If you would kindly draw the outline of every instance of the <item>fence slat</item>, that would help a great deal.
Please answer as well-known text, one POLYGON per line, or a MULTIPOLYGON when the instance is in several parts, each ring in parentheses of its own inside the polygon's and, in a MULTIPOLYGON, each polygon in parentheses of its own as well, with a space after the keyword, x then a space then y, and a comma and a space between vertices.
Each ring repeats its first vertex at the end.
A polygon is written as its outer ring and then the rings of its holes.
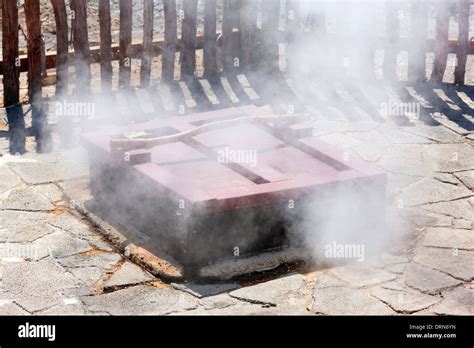
POLYGON ((74 12, 74 19, 72 28, 73 36, 73 43, 75 54, 76 82, 75 80, 76 87, 75 89, 77 94, 86 94, 90 92, 90 82, 91 78, 90 63, 90 50, 88 37, 87 20, 87 0, 71 0, 71 7, 74 12))
POLYGON ((438 10, 436 22, 436 30, 435 51, 435 55, 434 68, 432 78, 432 80, 438 82, 442 82, 446 68, 448 55, 449 23, 450 16, 449 11, 450 3, 440 3, 438 6, 438 10))
POLYGON ((240 67, 240 42, 237 42, 236 38, 236 34, 240 29, 240 16, 242 3, 241 0, 224 0, 223 9, 223 31, 222 40, 223 62, 223 67, 226 72, 233 72, 235 69, 240 67))
POLYGON ((183 5, 184 17, 182 23, 182 35, 181 58, 181 76, 184 77, 194 76, 196 64, 196 58, 195 53, 197 42, 196 38, 197 28, 197 0, 184 0, 183 5))
POLYGON ((153 52, 153 39, 154 17, 154 0, 149 0, 144 2, 143 13, 143 19, 144 23, 143 28, 143 52, 142 63, 140 73, 140 82, 141 86, 145 87, 149 85, 151 73, 153 52))
POLYGON ((168 82, 174 80, 174 69, 176 48, 177 36, 177 27, 176 4, 176 0, 163 0, 164 11, 165 19, 165 40, 163 45, 162 64, 162 80, 168 82))
POLYGON ((384 78, 388 80, 397 80, 397 57, 398 53, 397 46, 399 40, 400 34, 400 25, 398 15, 398 11, 397 4, 386 2, 386 31, 387 43, 385 47, 384 54, 383 70, 384 78))
POLYGON ((3 79, 4 95, 4 104, 6 108, 10 135, 9 144, 10 153, 14 154, 19 153, 21 154, 25 152, 25 134, 24 130, 25 126, 22 108, 19 104, 20 88, 19 76, 18 55, 19 51, 18 47, 19 43, 18 26, 18 7, 16 1, 6 0, 2 0, 2 47, 4 71, 3 79))
POLYGON ((120 8, 120 17, 119 52, 119 87, 125 87, 130 86, 131 74, 131 58, 129 52, 129 48, 131 44, 132 40, 132 17, 133 5, 132 0, 120 0, 119 6, 120 8))
POLYGON ((208 76, 216 75, 218 71, 217 64, 217 30, 216 26, 217 16, 217 5, 216 0, 208 0, 204 2, 204 65, 205 75, 208 76))
POLYGON ((108 92, 111 90, 112 82, 112 66, 111 62, 112 56, 112 51, 111 47, 112 43, 111 32, 111 21, 110 4, 110 0, 99 0, 99 10, 100 32, 100 50, 101 82, 101 88, 102 92, 108 92))
POLYGON ((279 20, 280 1, 270 0, 262 0, 262 23, 263 45, 263 59, 264 65, 260 66, 268 72, 279 71, 279 46, 278 42, 279 20))
POLYGON ((457 65, 455 71, 455 83, 457 84, 464 85, 465 81, 465 77, 467 60, 467 55, 469 48, 469 24, 470 0, 459 0, 459 33, 457 53, 457 65))
POLYGON ((43 152, 51 150, 51 144, 46 115, 43 104, 42 95, 42 82, 41 59, 41 51, 43 44, 41 31, 40 10, 39 0, 26 0, 24 5, 27 30, 27 36, 28 56, 29 68, 28 73, 29 97, 32 108, 32 128, 37 144, 37 151, 43 152))
MULTIPOLYGON (((287 51, 286 60, 287 71, 291 71, 292 68, 294 68, 294 63, 291 58, 293 57, 287 53, 295 51, 299 48, 295 48, 298 42, 299 36, 301 33, 301 21, 299 3, 297 0, 287 0, 285 16, 286 16, 287 46, 286 53, 287 51)), ((252 2, 252 0, 248 0, 246 1, 252 2)))
POLYGON ((51 0, 54 12, 56 25, 57 52, 56 59, 56 95, 60 95, 67 92, 68 84, 68 55, 69 51, 68 44, 68 22, 65 0, 51 0))
POLYGON ((410 16, 411 22, 411 32, 413 39, 416 43, 410 53, 409 60, 409 79, 414 82, 420 83, 421 82, 426 82, 426 60, 427 44, 428 16, 428 8, 426 4, 417 0, 413 0, 411 4, 411 12, 410 16))
POLYGON ((242 0, 241 19, 241 44, 242 54, 241 63, 243 68, 250 69, 254 69, 256 62, 256 52, 257 50, 256 45, 257 41, 256 37, 257 31, 257 2, 253 0, 242 0))

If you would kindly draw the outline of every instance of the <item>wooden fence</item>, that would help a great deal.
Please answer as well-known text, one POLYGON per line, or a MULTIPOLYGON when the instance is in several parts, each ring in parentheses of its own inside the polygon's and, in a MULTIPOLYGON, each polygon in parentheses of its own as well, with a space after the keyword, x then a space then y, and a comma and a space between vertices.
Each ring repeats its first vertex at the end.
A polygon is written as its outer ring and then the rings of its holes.
MULTIPOLYGON (((182 0, 182 6, 178 6, 175 0, 143 0, 143 40, 139 43, 132 42, 133 0, 119 0, 120 18, 119 44, 112 44, 110 0, 98 0, 100 28, 100 47, 90 47, 88 35, 87 0, 70 0, 68 9, 65 0, 51 0, 54 10, 57 40, 56 51, 45 53, 41 30, 41 14, 38 0, 24 0, 28 52, 26 56, 19 56, 18 3, 13 0, 2 0, 2 20, 3 60, 0 65, 4 88, 4 104, 7 110, 10 133, 10 150, 15 153, 23 153, 25 140, 23 114, 20 107, 19 76, 21 72, 28 72, 28 87, 29 101, 32 105, 33 130, 40 151, 49 149, 50 137, 42 101, 42 84, 43 74, 46 69, 56 68, 56 94, 61 95, 67 93, 71 78, 68 65, 75 65, 75 76, 81 78, 81 87, 76 93, 89 93, 91 83, 91 64, 99 63, 102 92, 111 91, 113 74, 112 61, 119 61, 119 88, 127 88, 131 82, 131 59, 141 60, 140 75, 140 85, 146 87, 151 83, 152 58, 161 55, 161 82, 165 83, 174 80, 177 68, 182 79, 193 78, 196 73, 196 50, 203 50, 204 76, 214 76, 222 73, 229 74, 251 70, 264 71, 270 73, 279 72, 281 56, 280 44, 289 45, 308 36, 307 28, 301 24, 308 19, 301 14, 298 0, 205 0, 199 3, 195 0, 182 0), (164 32, 154 38, 155 4, 162 1, 164 16, 164 32), (203 14, 203 32, 197 32, 198 12, 203 14), (218 18, 218 4, 222 9, 222 18, 218 18), (179 64, 175 64, 175 56, 179 51, 179 64), (218 22, 222 22, 222 31, 218 32, 218 22), (179 25, 182 33, 178 38, 179 25)), ((396 79, 397 57, 400 51, 409 51, 409 74, 412 81, 426 82, 426 54, 434 51, 434 68, 431 80, 442 83, 449 53, 456 53, 455 83, 462 86, 465 82, 467 56, 474 53, 474 38, 469 38, 469 21, 471 0, 439 1, 433 2, 410 0, 410 16, 418 20, 412 21, 411 38, 400 37, 400 7, 407 2, 389 1, 385 5, 384 20, 386 24, 385 36, 376 38, 376 44, 366 57, 369 65, 373 63, 373 56, 375 48, 384 49, 383 76, 388 79, 396 79), (438 7, 435 39, 429 39, 427 33, 429 8, 438 7), (451 16, 457 16, 459 26, 458 37, 455 41, 448 37, 451 16), (414 40, 418 41, 416 45, 408 44, 414 40)), ((314 19, 320 25, 311 25, 310 35, 324 35, 324 14, 314 19)), ((291 49, 285 53, 291 57, 291 49)))

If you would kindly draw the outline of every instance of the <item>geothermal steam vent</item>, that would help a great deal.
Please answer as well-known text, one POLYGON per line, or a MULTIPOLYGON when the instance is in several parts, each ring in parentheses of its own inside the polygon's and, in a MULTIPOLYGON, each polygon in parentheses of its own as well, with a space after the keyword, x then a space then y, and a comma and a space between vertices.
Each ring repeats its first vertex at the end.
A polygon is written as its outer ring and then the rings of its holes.
POLYGON ((383 217, 385 174, 372 165, 347 157, 343 152, 312 137, 312 130, 302 116, 283 116, 279 118, 260 108, 251 106, 163 119, 121 128, 110 129, 87 135, 85 141, 90 154, 91 190, 96 200, 110 204, 135 227, 149 236, 184 266, 187 276, 199 274, 199 270, 224 259, 243 258, 268 251, 282 250, 299 243, 302 223, 308 216, 308 202, 320 204, 315 209, 323 212, 331 197, 330 192, 341 187, 361 195, 375 187, 380 197, 370 200, 372 216, 383 217), (377 209, 381 210, 379 214, 373 214, 377 209))

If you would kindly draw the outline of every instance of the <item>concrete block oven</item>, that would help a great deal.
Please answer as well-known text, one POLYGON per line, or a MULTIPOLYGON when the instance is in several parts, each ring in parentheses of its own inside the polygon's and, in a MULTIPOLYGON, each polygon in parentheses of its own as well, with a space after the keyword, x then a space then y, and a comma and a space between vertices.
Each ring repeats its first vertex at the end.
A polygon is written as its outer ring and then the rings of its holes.
MULTIPOLYGON (((380 220, 383 214, 385 174, 374 166, 345 156, 343 152, 312 137, 312 129, 298 116, 282 121, 262 108, 247 106, 185 116, 173 117, 100 131, 86 135, 84 139, 90 155, 91 190, 95 199, 112 205, 117 214, 125 217, 135 228, 148 235, 184 266, 186 276, 193 277, 199 269, 225 259, 243 258, 272 250, 280 250, 302 241, 298 236, 301 225, 308 213, 306 202, 316 202, 316 208, 322 214, 334 188, 342 187, 362 197, 369 188, 378 187, 378 198, 369 200, 373 211, 380 210, 380 220), (205 126, 214 124, 205 131, 158 144, 146 144, 139 141, 158 137, 162 139, 205 126), (134 140, 126 145, 121 139, 134 140), (225 126, 219 125, 231 121, 225 126)), ((357 205, 349 208, 357 211, 357 205)))

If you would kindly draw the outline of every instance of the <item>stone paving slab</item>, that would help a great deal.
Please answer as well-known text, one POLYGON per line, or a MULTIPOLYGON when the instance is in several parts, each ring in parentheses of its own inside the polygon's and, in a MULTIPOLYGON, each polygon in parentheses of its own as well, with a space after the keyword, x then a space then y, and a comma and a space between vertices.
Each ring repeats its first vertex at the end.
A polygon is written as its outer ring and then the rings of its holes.
POLYGON ((314 290, 313 297, 312 312, 317 313, 331 315, 390 315, 395 313, 391 308, 375 298, 371 296, 369 291, 361 289, 356 289, 342 286, 340 287, 335 287, 317 288, 314 290))
POLYGON ((147 272, 143 270, 139 267, 129 262, 125 262, 118 270, 114 272, 112 276, 105 282, 105 288, 111 288, 120 286, 137 284, 149 281, 155 279, 154 277, 147 272))
POLYGON ((397 312, 406 313, 410 314, 430 307, 440 301, 438 297, 412 292, 395 290, 380 288, 376 288, 371 291, 372 295, 388 305, 397 312))
POLYGON ((443 294, 443 300, 437 305, 432 308, 432 311, 437 314, 446 315, 474 315, 474 289, 470 288, 462 287, 458 287, 443 294))
POLYGON ((466 229, 440 228, 428 228, 423 241, 423 245, 426 246, 446 248, 457 249, 461 249, 474 251, 474 231, 466 229))
POLYGON ((404 275, 405 275, 405 283, 412 288, 428 294, 438 294, 443 290, 460 284, 462 282, 444 273, 415 263, 411 263, 406 267, 404 275))
POLYGON ((474 252, 452 249, 433 248, 423 247, 414 255, 413 260, 421 264, 448 274, 455 278, 464 280, 465 281, 471 281, 474 277, 474 252))
POLYGON ((302 276, 298 274, 294 274, 285 277, 258 284, 256 285, 235 290, 229 293, 230 296, 247 302, 265 305, 275 306, 290 305, 297 301, 299 293, 303 290, 304 284, 304 280, 302 276))
POLYGON ((170 285, 175 289, 179 290, 184 291, 196 297, 201 298, 212 296, 225 292, 228 292, 240 288, 240 285, 235 283, 208 284, 184 283, 185 284, 173 283, 170 285))
POLYGON ((334 275, 338 278, 356 287, 365 287, 392 280, 396 278, 396 276, 389 272, 371 267, 368 267, 364 265, 349 265, 331 269, 330 273, 334 275))
POLYGON ((168 289, 161 289, 145 285, 141 285, 109 293, 93 296, 85 296, 80 298, 90 312, 102 312, 114 315, 158 315, 169 314, 174 312, 178 313, 190 310, 196 308, 198 304, 197 299, 190 295, 180 291, 171 291, 168 289))

